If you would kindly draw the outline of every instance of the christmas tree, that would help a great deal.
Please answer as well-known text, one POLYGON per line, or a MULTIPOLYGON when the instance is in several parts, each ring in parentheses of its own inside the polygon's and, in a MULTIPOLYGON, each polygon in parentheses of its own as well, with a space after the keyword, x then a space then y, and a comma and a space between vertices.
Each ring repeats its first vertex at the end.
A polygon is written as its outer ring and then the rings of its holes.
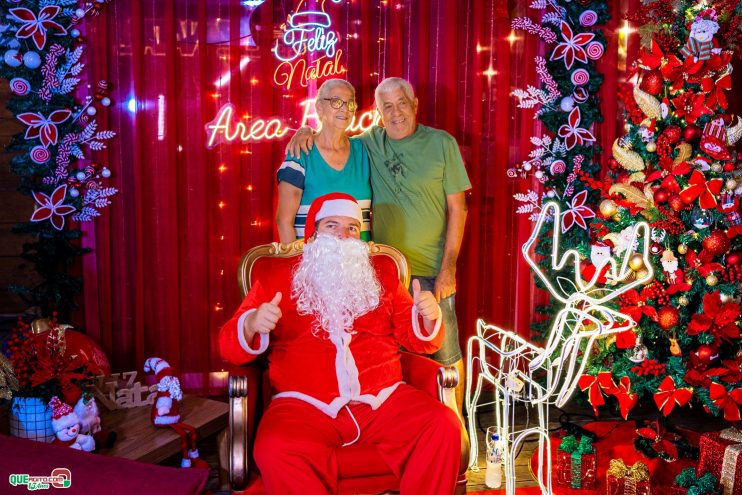
MULTIPOLYGON (((700 403, 708 413, 739 422, 742 399, 742 352, 740 342, 742 259, 742 221, 739 210, 739 197, 742 193, 738 156, 733 147, 742 134, 742 120, 730 114, 726 95, 731 88, 732 59, 740 54, 742 1, 698 2, 661 0, 645 4, 627 19, 636 24, 643 41, 634 68, 636 84, 621 94, 626 108, 626 134, 614 142, 606 180, 585 179, 602 194, 597 216, 590 222, 590 245, 579 249, 592 262, 583 277, 589 280, 609 256, 619 259, 632 249, 630 235, 636 223, 643 220, 652 227, 651 262, 655 277, 640 289, 627 292, 618 299, 618 310, 636 320, 638 327, 602 341, 590 357, 583 388, 595 410, 611 395, 617 399, 625 416, 640 399, 653 401, 663 415, 693 402, 700 403)), ((647 268, 638 255, 631 257, 629 277, 641 276, 647 268)), ((625 282, 611 279, 602 270, 598 281, 606 286, 625 282)))

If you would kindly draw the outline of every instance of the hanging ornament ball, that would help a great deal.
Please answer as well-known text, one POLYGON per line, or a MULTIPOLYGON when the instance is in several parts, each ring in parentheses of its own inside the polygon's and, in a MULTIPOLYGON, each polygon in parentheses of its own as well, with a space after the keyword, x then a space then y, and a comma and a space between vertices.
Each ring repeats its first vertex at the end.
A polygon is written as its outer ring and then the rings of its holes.
POLYGON ((556 194, 555 190, 551 189, 552 190, 547 191, 546 195, 550 198, 554 198, 556 195, 556 194))
POLYGON ((730 162, 725 162, 722 168, 724 172, 730 172, 736 169, 734 164, 730 162))
POLYGON ((662 133, 666 138, 668 140, 669 144, 673 144, 679 141, 682 133, 681 129, 677 126, 672 125, 666 128, 662 133))
POLYGON ((640 84, 640 89, 651 95, 655 96, 659 94, 662 90, 664 82, 664 77, 659 69, 654 69, 644 73, 642 80, 640 84))
POLYGON ((718 277, 717 277, 713 274, 709 274, 706 278, 705 280, 707 285, 711 287, 717 285, 718 281, 718 277))
POLYGON ((629 352, 628 359, 634 363, 638 364, 643 362, 646 358, 648 354, 648 348, 638 339, 636 345, 629 352))
POLYGON ((528 171, 529 171, 533 168, 532 167, 531 163, 527 162, 523 164, 523 170, 528 171))
POLYGON ((693 124, 688 124, 683 131, 683 136, 684 140, 690 142, 695 141, 700 138, 701 131, 698 127, 693 124))
POLYGON ((632 255, 629 261, 629 266, 632 270, 637 271, 641 270, 644 266, 643 258, 642 255, 637 253, 637 254, 632 255))
POLYGON ((680 244, 677 249, 679 254, 685 255, 688 251, 688 246, 685 244, 680 244))
POLYGON ((80 30, 76 28, 73 29, 69 31, 72 38, 76 38, 80 36, 81 34, 80 30))
POLYGON ((111 99, 108 97, 103 97, 101 100, 101 105, 104 105, 102 106, 107 107, 111 105, 111 99))
POLYGON ((570 96, 565 96, 560 102, 560 106, 561 110, 565 112, 569 112, 573 110, 575 105, 575 103, 574 99, 570 96))
POLYGON ((664 188, 660 187, 660 188, 656 189, 653 196, 656 203, 661 204, 667 202, 669 196, 667 192, 664 188))
POLYGON ((658 323, 660 327, 664 330, 668 330, 676 326, 680 321, 678 309, 673 306, 664 306, 659 310, 658 315, 658 323))
POLYGON ((656 242, 653 242, 650 247, 650 253, 653 255, 659 255, 663 250, 663 249, 662 245, 656 242))
POLYGON ((731 191, 735 189, 737 186, 737 181, 734 179, 729 178, 725 183, 725 186, 727 190, 731 191))
POLYGON ((101 176, 105 178, 109 178, 111 176, 111 172, 108 168, 104 167, 101 171, 101 176))
POLYGON ((686 205, 680 196, 676 194, 671 196, 668 200, 669 205, 674 211, 678 212, 685 209, 686 205))
POLYGON ((617 205, 612 199, 606 199, 600 202, 599 208, 602 215, 606 217, 612 217, 617 211, 617 205))
POLYGON ((619 171, 622 167, 618 161, 613 157, 611 157, 608 162, 608 164, 609 168, 613 171, 619 171))
POLYGON ((739 264, 741 259, 742 259, 742 255, 741 257, 742 252, 738 251, 736 251, 726 254, 724 261, 727 266, 734 266, 739 264))
POLYGON ((82 181, 86 178, 86 174, 82 171, 78 171, 75 176, 78 181, 82 181))
POLYGON ((646 150, 651 153, 652 153, 656 152, 657 148, 656 143, 653 141, 649 141, 646 145, 646 150))
POLYGON ((717 162, 713 162, 710 167, 711 171, 713 172, 717 172, 717 173, 722 171, 722 167, 721 163, 717 162))
POLYGON ((649 279, 649 271, 645 268, 643 268, 637 271, 636 272, 636 278, 640 280, 644 279, 643 285, 647 285, 653 282, 653 277, 649 279))
POLYGON ((85 10, 81 8, 79 8, 75 10, 75 15, 78 19, 82 19, 85 15, 85 10))
POLYGON ((89 116, 93 116, 96 115, 97 111, 97 109, 93 106, 92 105, 87 107, 86 112, 89 116))
POLYGON ((714 230, 709 236, 702 241, 702 245, 706 251, 714 256, 718 256, 723 254, 730 248, 730 240, 724 231, 720 230, 714 230))
POLYGON ((19 67, 23 62, 23 58, 21 54, 16 49, 12 49, 6 51, 4 55, 4 60, 7 65, 14 68, 19 67))
POLYGON ((38 53, 33 51, 28 51, 23 56, 23 62, 26 67, 30 69, 34 69, 38 68, 41 64, 41 59, 38 53))
POLYGON ((73 187, 74 188, 70 188, 68 192, 71 197, 75 198, 79 196, 79 194, 80 194, 78 189, 73 187))
POLYGON ((534 174, 535 177, 540 180, 544 177, 544 174, 542 170, 537 170, 534 174))
POLYGON ((678 303, 682 306, 686 306, 688 305, 690 301, 689 300, 686 296, 680 296, 678 299, 678 303))
POLYGON ((703 344, 698 347, 694 353, 699 362, 705 365, 709 365, 712 361, 718 358, 718 352, 716 348, 710 345, 703 344))

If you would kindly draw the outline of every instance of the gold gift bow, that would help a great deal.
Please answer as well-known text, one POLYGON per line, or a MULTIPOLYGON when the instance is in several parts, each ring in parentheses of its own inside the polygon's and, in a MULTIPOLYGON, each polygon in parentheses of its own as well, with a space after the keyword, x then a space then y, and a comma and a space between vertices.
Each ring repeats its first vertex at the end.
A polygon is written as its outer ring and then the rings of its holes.
POLYGON ((616 478, 629 478, 636 482, 647 481, 650 479, 650 475, 648 467, 642 462, 638 461, 631 467, 626 466, 626 465, 622 459, 612 459, 609 464, 609 468, 607 472, 607 476, 612 476, 616 478))

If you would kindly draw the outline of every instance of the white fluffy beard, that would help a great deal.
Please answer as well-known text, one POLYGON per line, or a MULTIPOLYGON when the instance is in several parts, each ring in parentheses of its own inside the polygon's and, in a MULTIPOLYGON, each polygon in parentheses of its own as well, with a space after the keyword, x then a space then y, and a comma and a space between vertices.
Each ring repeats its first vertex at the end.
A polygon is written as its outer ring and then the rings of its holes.
POLYGON ((296 300, 298 315, 315 315, 316 321, 311 332, 316 336, 327 338, 331 335, 352 330, 354 319, 378 307, 381 288, 370 260, 368 246, 365 242, 355 239, 342 239, 326 234, 318 234, 315 239, 304 246, 303 256, 293 276, 291 297, 296 300))

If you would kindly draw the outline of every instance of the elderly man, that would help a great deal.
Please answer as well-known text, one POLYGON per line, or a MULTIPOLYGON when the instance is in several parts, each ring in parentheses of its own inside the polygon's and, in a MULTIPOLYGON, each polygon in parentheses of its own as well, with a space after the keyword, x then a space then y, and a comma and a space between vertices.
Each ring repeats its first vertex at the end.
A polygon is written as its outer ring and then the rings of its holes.
MULTIPOLYGON (((359 136, 368 151, 371 165, 372 209, 372 234, 374 241, 391 245, 401 250, 410 263, 414 280, 419 280, 423 289, 432 290, 442 309, 445 329, 445 338, 441 349, 430 356, 443 365, 455 365, 461 378, 457 393, 458 404, 463 404, 464 369, 458 335, 458 327, 455 310, 456 266, 464 231, 467 210, 464 193, 471 187, 457 143, 447 132, 417 123, 418 101, 409 82, 401 78, 391 77, 382 81, 375 90, 375 101, 384 127, 374 126, 359 136)), ((299 150, 307 151, 314 144, 311 128, 300 128, 286 149, 295 156, 299 156, 299 150)))
POLYGON ((353 197, 339 192, 317 198, 309 209, 305 230, 308 241, 298 262, 277 271, 270 279, 257 281, 234 316, 220 331, 219 340, 222 356, 232 363, 246 363, 270 347, 269 374, 274 396, 259 426, 254 455, 269 494, 312 494, 335 493, 337 487, 336 448, 358 442, 374 443, 394 473, 399 475, 402 494, 451 494, 454 490, 459 463, 461 431, 457 415, 430 396, 402 382, 399 345, 422 354, 435 351, 442 341, 440 310, 431 292, 421 290, 419 282, 413 284, 413 299, 399 282, 395 270, 385 270, 370 258, 367 244, 359 240, 362 221, 361 209, 353 197))

